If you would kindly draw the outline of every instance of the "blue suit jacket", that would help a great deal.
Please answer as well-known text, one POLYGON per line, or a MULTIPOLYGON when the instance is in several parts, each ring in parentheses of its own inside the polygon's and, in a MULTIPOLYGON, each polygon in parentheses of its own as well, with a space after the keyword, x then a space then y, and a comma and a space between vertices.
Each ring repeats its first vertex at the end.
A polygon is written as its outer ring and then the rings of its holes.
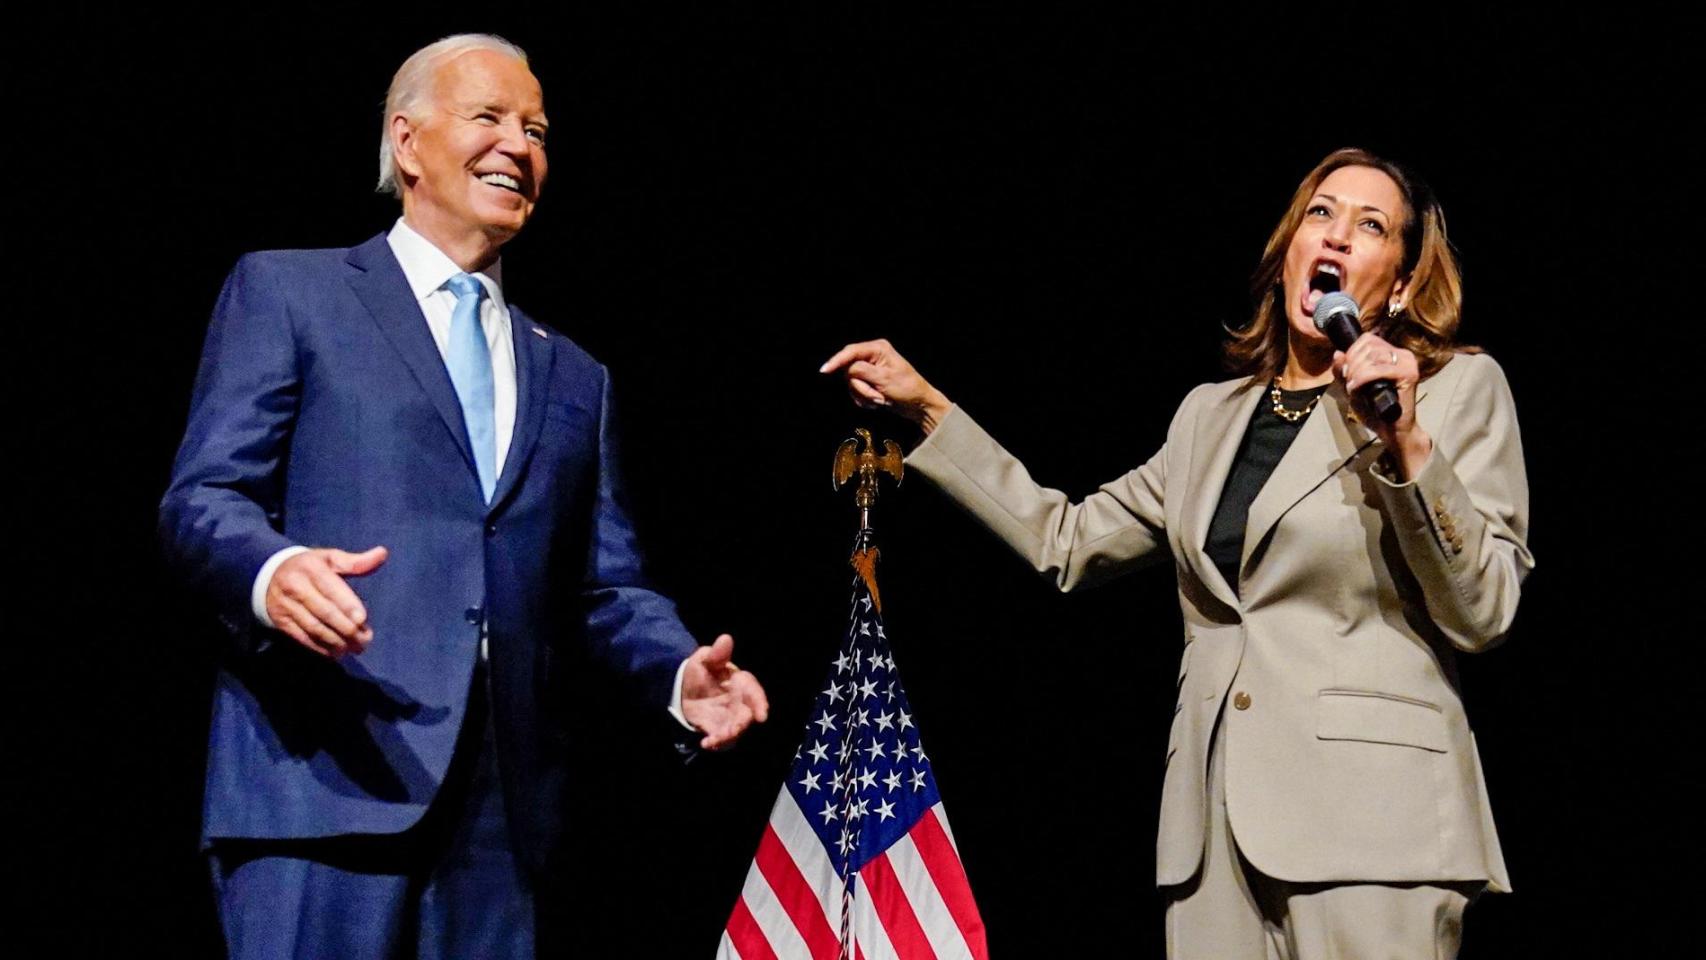
POLYGON ((255 252, 240 259, 225 283, 207 336, 184 439, 159 516, 166 550, 195 588, 216 605, 236 644, 217 681, 205 800, 204 839, 313 837, 403 831, 422 816, 445 774, 464 714, 484 616, 488 623, 493 712, 508 806, 522 854, 540 867, 560 836, 566 731, 561 686, 571 644, 636 681, 642 698, 664 711, 676 669, 695 646, 667 599, 646 587, 617 472, 607 371, 575 344, 511 309, 517 374, 517 412, 512 443, 490 506, 484 504, 456 393, 403 273, 382 235, 351 249, 255 252), (333 662, 254 622, 249 599, 254 578, 267 557, 290 544, 360 549, 384 543, 391 556, 377 572, 351 581, 367 608, 376 636, 366 653, 333 662))

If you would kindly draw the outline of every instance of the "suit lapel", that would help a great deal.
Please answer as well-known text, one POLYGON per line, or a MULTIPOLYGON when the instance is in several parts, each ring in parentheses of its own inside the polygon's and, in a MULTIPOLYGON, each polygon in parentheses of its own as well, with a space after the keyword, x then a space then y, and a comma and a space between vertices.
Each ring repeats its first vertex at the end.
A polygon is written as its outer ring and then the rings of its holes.
POLYGON ((1240 562, 1241 571, 1268 531, 1292 506, 1322 483, 1356 452, 1356 448, 1344 449, 1339 440, 1347 434, 1334 426, 1343 423, 1343 407, 1339 399, 1339 386, 1335 383, 1324 393, 1250 506, 1240 562))
POLYGON ((409 369, 438 412, 445 427, 460 450, 471 474, 478 482, 478 475, 459 400, 423 315, 411 292, 405 276, 382 234, 351 250, 347 261, 358 270, 348 278, 349 284, 409 369))
POLYGON ((1193 456, 1187 489, 1194 495, 1186 508, 1182 536, 1192 566, 1209 590, 1230 607, 1237 609, 1239 598, 1204 551, 1206 535, 1232 464, 1256 405, 1264 394, 1259 385, 1252 381, 1236 389, 1212 409, 1205 410, 1199 418, 1193 449, 1203 451, 1204 456, 1193 456))
MULTIPOLYGON (((1376 435, 1354 415, 1341 383, 1334 380, 1251 505, 1247 521, 1240 570, 1249 563, 1254 551, 1286 512, 1338 471, 1365 454, 1373 455, 1376 435)), ((1418 413, 1427 395, 1425 385, 1418 390, 1417 403, 1418 413)))
POLYGON ((510 327, 516 360, 517 392, 516 420, 504 468, 495 486, 490 512, 495 514, 513 492, 524 473, 539 438, 555 354, 549 341, 549 334, 541 336, 542 327, 537 327, 524 313, 512 306, 510 327))

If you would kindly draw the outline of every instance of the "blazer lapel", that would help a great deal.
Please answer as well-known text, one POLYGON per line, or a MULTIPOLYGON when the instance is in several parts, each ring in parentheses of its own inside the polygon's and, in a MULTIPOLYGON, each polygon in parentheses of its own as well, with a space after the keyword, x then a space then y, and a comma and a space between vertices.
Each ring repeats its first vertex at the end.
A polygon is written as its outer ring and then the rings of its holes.
POLYGON ((510 307, 511 331, 516 361, 517 389, 517 412, 510 445, 503 470, 495 487, 489 513, 495 513, 513 493, 525 471, 540 434, 555 354, 549 341, 550 334, 537 326, 518 309, 510 307))
POLYGON ((1240 562, 1241 572, 1267 533, 1289 509, 1339 468, 1356 450, 1342 450, 1337 439, 1342 435, 1329 421, 1343 421, 1342 407, 1335 395, 1339 388, 1335 383, 1324 393, 1250 506, 1240 562))
POLYGON ((409 369, 438 412, 453 441, 457 444, 471 473, 477 481, 478 476, 458 397, 423 315, 411 292, 401 268, 388 246, 384 233, 351 250, 347 261, 359 271, 348 278, 349 284, 409 369))
MULTIPOLYGON (((1354 415, 1341 383, 1334 380, 1252 504, 1248 516, 1240 569, 1249 563, 1253 553, 1275 524, 1296 504, 1338 471, 1366 454, 1372 456, 1377 436, 1354 415)), ((1417 411, 1427 396, 1425 385, 1417 390, 1417 411)))
POLYGON ((1205 451, 1203 456, 1193 456, 1187 489, 1196 495, 1185 511, 1182 538, 1192 566, 1212 593, 1234 610, 1238 608, 1237 595, 1204 550, 1206 535, 1232 464, 1256 405, 1264 393, 1254 381, 1236 389, 1214 408, 1203 412, 1199 419, 1193 450, 1205 451))

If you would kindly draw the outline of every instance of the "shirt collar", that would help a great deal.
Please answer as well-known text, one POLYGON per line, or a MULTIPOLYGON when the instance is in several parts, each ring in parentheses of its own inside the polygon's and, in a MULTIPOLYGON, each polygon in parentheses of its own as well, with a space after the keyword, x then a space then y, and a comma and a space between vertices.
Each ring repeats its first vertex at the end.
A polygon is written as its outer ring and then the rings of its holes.
MULTIPOLYGON (((462 272, 461 268, 442 251, 408 225, 400 216, 386 239, 400 265, 416 301, 422 301, 442 289, 450 278, 462 272)), ((484 270, 471 274, 480 280, 501 315, 508 312, 502 293, 501 257, 484 270)))

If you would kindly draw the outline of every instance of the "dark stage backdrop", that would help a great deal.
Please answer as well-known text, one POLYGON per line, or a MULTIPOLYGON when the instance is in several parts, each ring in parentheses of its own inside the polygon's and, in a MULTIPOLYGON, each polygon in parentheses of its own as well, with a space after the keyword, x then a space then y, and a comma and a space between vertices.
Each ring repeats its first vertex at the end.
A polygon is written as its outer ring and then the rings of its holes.
MULTIPOLYGON (((845 618, 852 508, 828 489, 830 453, 859 423, 910 442, 905 425, 857 412, 815 367, 843 342, 885 335, 1049 483, 1080 495, 1148 458, 1189 387, 1218 377, 1218 330, 1247 316, 1247 276, 1297 180, 1329 149, 1358 144, 1414 164, 1436 185, 1467 272, 1466 338, 1490 349, 1510 375, 1525 435, 1537 566, 1509 644, 1461 665, 1516 894, 1485 898, 1468 913, 1466 957, 1648 955, 1665 941, 1660 851, 1682 728, 1659 715, 1694 682, 1659 655, 1683 636, 1666 618, 1677 561, 1649 551, 1681 536, 1657 512, 1679 441, 1647 442, 1642 357, 1620 342, 1627 318, 1610 298, 1683 286, 1652 259, 1698 231, 1676 210, 1686 163, 1654 141, 1681 94, 1648 69, 1682 57, 1685 30, 1491 17, 1400 24, 1280 19, 1188 25, 1047 8, 1022 16, 845 10, 815 18, 728 11, 640 23, 588 17, 412 18, 372 28, 232 9, 199 24, 80 17, 53 36, 64 48, 19 105, 13 291, 47 341, 22 372, 36 452, 23 458, 29 575, 12 641, 22 651, 14 877, 28 915, 71 914, 49 932, 56 955, 221 955, 196 841, 214 635, 161 569, 152 532, 208 315, 225 271, 248 249, 353 244, 389 227, 397 209, 372 191, 381 102, 391 71, 414 48, 451 31, 494 29, 531 50, 553 121, 550 181, 536 219, 504 255, 509 296, 611 366, 625 410, 629 484, 654 571, 701 638, 728 630, 771 694, 773 719, 733 752, 680 769, 593 675, 584 683, 573 878, 542 901, 583 956, 710 956, 845 618)), ((1180 624, 1166 563, 1086 594, 1060 597, 920 481, 879 504, 887 619, 997 957, 1161 956, 1161 902, 1153 887, 1153 844, 1180 624)))

